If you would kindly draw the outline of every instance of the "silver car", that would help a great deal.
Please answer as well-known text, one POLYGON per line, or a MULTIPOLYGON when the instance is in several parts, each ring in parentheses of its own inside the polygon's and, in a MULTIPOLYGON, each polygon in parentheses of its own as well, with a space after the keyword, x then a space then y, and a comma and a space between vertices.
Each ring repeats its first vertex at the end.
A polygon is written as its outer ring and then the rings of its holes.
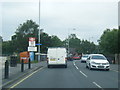
POLYGON ((87 59, 86 64, 86 68, 89 68, 90 70, 93 69, 103 69, 108 71, 110 69, 110 65, 108 61, 104 55, 100 54, 90 54, 87 59))
POLYGON ((88 54, 86 54, 81 57, 81 62, 86 62, 87 58, 88 58, 88 54))

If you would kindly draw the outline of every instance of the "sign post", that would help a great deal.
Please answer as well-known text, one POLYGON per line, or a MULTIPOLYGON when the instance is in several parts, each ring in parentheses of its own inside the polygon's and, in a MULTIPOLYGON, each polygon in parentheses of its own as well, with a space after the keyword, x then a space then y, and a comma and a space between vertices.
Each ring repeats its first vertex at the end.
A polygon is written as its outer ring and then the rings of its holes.
POLYGON ((37 47, 35 47, 36 43, 35 45, 35 37, 29 37, 29 44, 28 51, 37 51, 37 47))
MULTIPOLYGON (((29 37, 29 43, 28 52, 29 50, 32 54, 32 51, 34 55, 34 51, 35 53, 37 51, 37 47, 35 47, 36 43, 35 42, 35 37, 29 37)), ((31 61, 32 59, 30 55, 28 67, 30 70, 31 66, 31 61)))

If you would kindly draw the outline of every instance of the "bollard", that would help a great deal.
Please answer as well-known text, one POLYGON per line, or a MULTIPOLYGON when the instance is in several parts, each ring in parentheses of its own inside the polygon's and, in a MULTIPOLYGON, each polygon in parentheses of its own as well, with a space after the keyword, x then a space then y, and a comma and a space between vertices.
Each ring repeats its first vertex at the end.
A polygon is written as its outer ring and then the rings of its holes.
POLYGON ((24 60, 21 60, 21 72, 25 71, 24 70, 24 60))
POLYGON ((5 79, 8 79, 9 77, 9 64, 8 60, 6 60, 5 65, 5 79))
POLYGON ((28 65, 28 69, 31 69, 31 62, 29 58, 28 65))

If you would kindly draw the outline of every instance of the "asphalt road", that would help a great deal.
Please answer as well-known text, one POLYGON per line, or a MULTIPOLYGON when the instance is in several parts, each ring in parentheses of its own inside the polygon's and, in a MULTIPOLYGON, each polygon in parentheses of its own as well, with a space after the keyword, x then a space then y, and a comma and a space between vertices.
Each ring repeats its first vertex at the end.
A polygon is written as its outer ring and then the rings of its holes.
POLYGON ((57 67, 51 68, 47 68, 47 65, 45 61, 44 66, 44 67, 34 72, 30 75, 22 79, 18 82, 15 83, 8 87, 13 88, 118 88, 118 72, 113 70, 108 71, 100 70, 90 70, 85 67, 85 63, 81 63, 80 61, 68 61, 68 68, 57 67))

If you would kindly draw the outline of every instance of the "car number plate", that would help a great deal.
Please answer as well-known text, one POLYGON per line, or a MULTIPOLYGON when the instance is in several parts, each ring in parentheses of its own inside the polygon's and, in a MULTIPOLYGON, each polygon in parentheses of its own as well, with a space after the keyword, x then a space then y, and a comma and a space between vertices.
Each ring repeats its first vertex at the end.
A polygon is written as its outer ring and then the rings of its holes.
POLYGON ((104 66, 98 66, 98 68, 104 68, 104 66))
POLYGON ((55 61, 55 59, 50 59, 50 61, 55 61))

